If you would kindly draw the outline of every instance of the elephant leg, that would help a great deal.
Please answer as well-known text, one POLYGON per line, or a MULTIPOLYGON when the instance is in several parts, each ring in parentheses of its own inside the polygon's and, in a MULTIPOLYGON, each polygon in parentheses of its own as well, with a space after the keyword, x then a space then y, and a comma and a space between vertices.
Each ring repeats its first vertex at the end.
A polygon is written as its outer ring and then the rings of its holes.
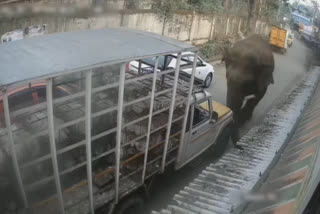
POLYGON ((239 119, 241 108, 241 107, 243 100, 243 96, 241 90, 239 90, 239 88, 234 87, 234 85, 232 83, 228 82, 227 97, 227 105, 233 112, 233 117, 234 123, 233 121, 232 129, 231 138, 234 145, 236 146, 237 141, 240 139, 239 128, 240 128, 239 123, 239 119))
POLYGON ((236 149, 237 148, 241 150, 243 150, 243 148, 241 146, 237 145, 237 141, 238 142, 240 138, 239 127, 238 121, 234 120, 231 127, 231 138, 232 142, 236 149))
POLYGON ((267 88, 264 89, 253 97, 252 99, 247 100, 246 104, 245 105, 241 110, 239 121, 240 124, 244 124, 245 122, 250 120, 252 118, 253 112, 255 108, 258 104, 260 101, 264 96, 266 92, 267 88))

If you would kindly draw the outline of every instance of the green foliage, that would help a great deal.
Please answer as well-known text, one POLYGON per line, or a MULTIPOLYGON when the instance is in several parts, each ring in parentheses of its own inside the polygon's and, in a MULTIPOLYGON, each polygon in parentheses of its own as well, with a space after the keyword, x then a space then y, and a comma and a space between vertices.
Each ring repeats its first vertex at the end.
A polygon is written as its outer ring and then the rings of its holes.
POLYGON ((277 20, 280 14, 278 13, 280 12, 279 9, 281 5, 281 0, 265 0, 265 3, 263 8, 260 14, 261 17, 265 17, 270 22, 274 24, 277 24, 278 22, 278 20, 277 20))
POLYGON ((238 14, 242 14, 247 15, 248 11, 248 0, 234 0, 231 10, 231 12, 238 14))
POLYGON ((183 1, 181 0, 152 0, 152 9, 161 17, 159 18, 164 18, 168 19, 172 18, 173 14, 175 11, 180 9, 183 8, 183 1))
POLYGON ((200 52, 201 56, 202 56, 206 59, 210 59, 212 57, 216 55, 218 55, 220 50, 217 47, 215 43, 209 42, 207 43, 200 48, 200 52))
POLYGON ((291 5, 291 7, 295 10, 297 10, 299 8, 299 4, 298 0, 294 1, 291 5))
POLYGON ((218 12, 223 10, 223 0, 188 0, 187 3, 189 9, 199 12, 206 13, 218 12))
POLYGON ((225 0, 152 0, 152 7, 155 12, 162 18, 164 17, 168 19, 172 18, 173 15, 175 11, 180 10, 187 10, 194 11, 202 13, 212 13, 220 11, 224 10, 223 9, 223 1, 225 0))
POLYGON ((204 58, 208 60, 215 56, 222 55, 226 49, 232 46, 232 42, 229 40, 232 38, 229 38, 225 37, 227 38, 223 38, 211 40, 204 44, 200 47, 200 55, 204 58))
POLYGON ((126 0, 125 4, 127 5, 125 7, 128 9, 137 9, 139 6, 139 0, 126 0))
POLYGON ((274 0, 270 1, 267 1, 266 6, 265 15, 268 16, 275 16, 273 15, 277 14, 277 12, 280 6, 280 4, 279 0, 274 0))

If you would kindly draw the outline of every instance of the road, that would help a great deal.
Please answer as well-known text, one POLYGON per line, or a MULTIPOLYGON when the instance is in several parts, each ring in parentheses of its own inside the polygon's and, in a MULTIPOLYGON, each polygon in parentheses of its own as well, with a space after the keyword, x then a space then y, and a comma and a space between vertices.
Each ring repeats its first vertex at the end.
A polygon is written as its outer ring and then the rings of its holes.
MULTIPOLYGON (((258 123, 273 106, 283 98, 285 98, 285 94, 295 85, 307 70, 311 55, 310 50, 305 47, 300 41, 296 40, 293 45, 284 56, 275 52, 275 66, 274 77, 275 83, 269 87, 265 96, 256 108, 252 120, 242 129, 241 134, 245 134, 248 130, 258 123)), ((152 190, 150 194, 151 198, 146 205, 146 211, 154 210, 158 210, 165 207, 165 206, 173 196, 177 192, 187 185, 198 174, 210 163, 214 161, 215 158, 211 155, 211 151, 208 151, 179 171, 170 171, 157 177, 154 182, 152 190)), ((213 94, 214 99, 224 104, 226 103, 226 89, 225 68, 223 64, 215 64, 216 78, 216 83, 207 90, 213 94)))

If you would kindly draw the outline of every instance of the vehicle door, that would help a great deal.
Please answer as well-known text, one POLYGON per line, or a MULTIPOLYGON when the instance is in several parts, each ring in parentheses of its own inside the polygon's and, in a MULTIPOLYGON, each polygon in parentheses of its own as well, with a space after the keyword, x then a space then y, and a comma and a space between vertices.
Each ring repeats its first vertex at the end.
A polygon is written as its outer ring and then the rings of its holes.
POLYGON ((212 105, 211 98, 207 98, 199 101, 191 105, 188 118, 185 135, 183 140, 181 151, 178 158, 176 167, 179 168, 183 166, 203 152, 214 143, 217 135, 215 121, 212 117, 212 105))

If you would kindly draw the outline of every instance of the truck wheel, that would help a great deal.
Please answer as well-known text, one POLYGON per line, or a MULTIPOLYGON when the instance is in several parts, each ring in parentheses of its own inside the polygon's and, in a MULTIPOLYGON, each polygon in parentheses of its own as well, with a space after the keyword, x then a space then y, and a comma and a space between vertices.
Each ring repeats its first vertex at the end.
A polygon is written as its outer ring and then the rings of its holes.
POLYGON ((144 199, 138 195, 136 194, 124 200, 118 204, 115 210, 114 214, 143 214, 144 212, 144 199))
POLYGON ((218 158, 222 156, 226 150, 228 146, 230 137, 231 137, 231 131, 232 131, 230 126, 228 126, 224 128, 224 129, 220 134, 218 138, 216 143, 213 148, 214 157, 216 157, 218 158))
POLYGON ((204 82, 204 88, 209 88, 212 82, 212 79, 213 77, 211 73, 209 74, 208 74, 204 82))

